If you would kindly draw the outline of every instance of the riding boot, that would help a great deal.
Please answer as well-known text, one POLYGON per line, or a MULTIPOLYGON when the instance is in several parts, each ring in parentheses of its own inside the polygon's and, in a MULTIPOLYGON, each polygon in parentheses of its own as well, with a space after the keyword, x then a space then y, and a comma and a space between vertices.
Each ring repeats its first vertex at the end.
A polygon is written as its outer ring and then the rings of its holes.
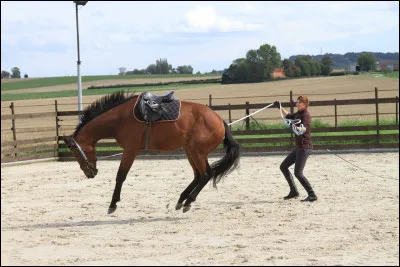
POLYGON ((288 195, 284 197, 284 201, 285 200, 297 197, 299 196, 299 194, 297 190, 295 185, 294 180, 291 174, 289 176, 285 176, 286 179, 290 187, 290 191, 288 195))
POLYGON ((312 202, 317 200, 317 197, 315 193, 308 180, 304 177, 298 179, 304 188, 307 192, 308 193, 308 197, 300 201, 305 202, 312 202))

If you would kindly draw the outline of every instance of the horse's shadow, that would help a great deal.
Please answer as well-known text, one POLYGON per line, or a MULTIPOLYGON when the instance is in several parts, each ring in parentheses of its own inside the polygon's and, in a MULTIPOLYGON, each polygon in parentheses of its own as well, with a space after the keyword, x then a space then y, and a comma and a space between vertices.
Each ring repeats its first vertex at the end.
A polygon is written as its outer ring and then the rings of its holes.
POLYGON ((174 218, 166 217, 164 218, 159 218, 137 219, 111 220, 107 220, 85 221, 67 222, 57 223, 37 224, 29 225, 14 227, 2 228, 5 230, 28 229, 36 229, 57 228, 63 228, 83 226, 88 226, 111 225, 132 224, 139 223, 162 222, 160 221, 169 222, 173 222, 180 221, 186 218, 174 218))

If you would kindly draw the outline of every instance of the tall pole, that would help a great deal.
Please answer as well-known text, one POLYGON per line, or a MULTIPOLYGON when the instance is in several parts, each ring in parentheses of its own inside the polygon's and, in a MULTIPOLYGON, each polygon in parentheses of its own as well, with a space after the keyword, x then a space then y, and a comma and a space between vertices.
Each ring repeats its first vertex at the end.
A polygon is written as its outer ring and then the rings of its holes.
POLYGON ((78 16, 78 3, 74 3, 76 4, 76 19, 77 37, 77 53, 78 57, 77 66, 78 86, 78 111, 82 111, 82 90, 80 68, 81 61, 80 60, 80 56, 79 39, 79 35, 78 16))

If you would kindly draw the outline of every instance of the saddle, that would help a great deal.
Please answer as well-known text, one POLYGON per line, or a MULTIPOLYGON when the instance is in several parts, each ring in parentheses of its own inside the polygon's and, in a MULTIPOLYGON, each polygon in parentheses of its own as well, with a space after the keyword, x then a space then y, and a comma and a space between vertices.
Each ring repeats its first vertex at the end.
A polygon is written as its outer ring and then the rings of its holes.
POLYGON ((165 103, 169 103, 175 100, 173 95, 175 91, 172 91, 160 96, 155 95, 149 92, 145 92, 141 94, 141 98, 139 100, 139 111, 143 120, 148 121, 156 121, 160 120, 164 113, 167 113, 167 111, 164 107, 165 103))

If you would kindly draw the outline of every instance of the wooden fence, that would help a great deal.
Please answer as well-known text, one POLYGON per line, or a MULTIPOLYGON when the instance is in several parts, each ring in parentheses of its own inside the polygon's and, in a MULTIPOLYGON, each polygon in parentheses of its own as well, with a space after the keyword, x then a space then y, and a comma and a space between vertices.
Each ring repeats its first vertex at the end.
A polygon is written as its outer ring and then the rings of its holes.
MULTIPOLYGON (((321 106, 334 108, 335 127, 312 128, 313 136, 314 150, 342 150, 388 148, 399 148, 399 133, 383 133, 382 131, 391 130, 398 131, 398 107, 399 101, 398 97, 379 98, 377 88, 375 88, 375 98, 366 99, 326 100, 312 102, 313 107, 321 106), (364 126, 338 127, 336 119, 340 116, 337 112, 337 107, 347 105, 371 105, 377 122, 374 126, 364 126), (380 119, 379 104, 391 104, 395 104, 391 114, 395 116, 395 125, 380 125, 380 119), (371 131, 365 134, 353 134, 361 131, 371 131), (329 133, 329 136, 321 136, 320 133, 329 133), (349 143, 350 139, 358 142, 349 143)), ((11 114, 1 116, 2 125, 1 163, 41 158, 58 157, 62 160, 73 160, 72 156, 62 141, 63 137, 71 134, 74 129, 73 124, 67 124, 72 121, 76 126, 79 111, 58 111, 57 100, 54 105, 54 112, 47 112, 27 114, 15 114, 13 102, 10 106, 11 114), (38 127, 25 128, 15 121, 34 119, 32 118, 47 119, 51 125, 43 126, 40 122, 38 127), (7 141, 3 136, 3 132, 11 130, 3 127, 3 122, 8 122, 11 127, 12 139, 7 141), (32 137, 36 133, 47 132, 49 136, 32 137), (24 133, 25 139, 16 138, 24 133)), ((294 142, 294 137, 289 128, 285 129, 250 130, 250 118, 245 120, 246 129, 233 131, 233 135, 243 147, 244 152, 266 152, 287 151, 293 148, 294 142), (279 137, 272 137, 279 134, 279 137)), ((263 103, 232 105, 212 105, 212 96, 209 100, 209 106, 217 112, 222 111, 228 111, 229 115, 228 121, 232 122, 231 111, 243 110, 243 116, 253 110, 262 108, 271 103, 263 103)), ((98 158, 117 154, 122 152, 114 139, 103 139, 96 145, 98 158)), ((143 154, 154 156, 159 155, 171 155, 184 154, 182 149, 171 152, 163 152, 149 151, 143 154)), ((294 106, 293 95, 290 90, 290 101, 281 103, 285 107, 289 107, 292 113, 294 106)), ((219 147, 212 154, 218 154, 223 151, 219 147)), ((117 157, 111 157, 107 159, 114 159, 117 157)))
POLYGON ((55 108, 54 112, 46 112, 23 114, 15 114, 15 107, 12 101, 10 107, 11 114, 3 115, 3 110, 1 117, 1 161, 2 163, 26 160, 46 158, 57 157, 58 155, 57 110, 57 102, 55 102, 55 108), (32 121, 30 120, 47 121, 52 121, 53 126, 39 123, 36 127, 24 127, 27 121, 32 121), (12 138, 9 137, 11 131, 12 138))
MULTIPOLYGON (((378 88, 375 87, 374 94, 375 92, 374 98, 370 98, 338 100, 336 99, 330 100, 312 101, 312 107, 322 107, 326 109, 333 106, 333 115, 312 116, 313 120, 320 118, 334 118, 334 126, 338 127, 338 117, 350 116, 373 115, 376 117, 376 123, 379 124, 379 119, 380 115, 395 115, 395 124, 398 125, 399 120, 398 116, 399 112, 399 101, 398 96, 394 97, 380 98, 378 96, 378 88), (351 106, 354 105, 373 105, 369 112, 352 112, 349 114, 338 114, 338 106, 351 106), (387 104, 389 103, 394 103, 393 112, 380 112, 378 104, 387 104)), ((230 105, 232 104, 214 106, 212 103, 213 101, 212 95, 209 95, 208 104, 214 111, 228 111, 227 121, 231 122, 236 120, 238 118, 232 119, 232 111, 237 110, 243 110, 245 111, 243 115, 249 115, 251 110, 257 110, 266 106, 268 104, 261 103, 250 104, 247 100, 245 104, 240 104, 230 105)), ((293 92, 290 91, 288 102, 281 102, 283 107, 289 107, 292 114, 294 112, 295 102, 293 98, 293 92)), ((245 129, 250 130, 250 118, 245 119, 245 129)), ((269 120, 269 118, 263 118, 263 120, 269 120)))
MULTIPOLYGON (((362 135, 356 134, 351 135, 313 136, 314 150, 343 150, 366 149, 376 149, 399 148, 399 134, 379 134, 375 133, 362 135), (337 144, 317 144, 320 142, 332 141, 339 142, 352 140, 365 143, 351 144, 347 143, 337 144)), ((288 129, 272 129, 266 130, 233 131, 234 138, 242 145, 243 152, 271 152, 288 151, 294 148, 294 138, 288 129), (276 134, 287 134, 283 137, 270 137, 248 138, 249 135, 273 135, 276 134)), ((107 148, 107 152, 97 149, 97 158, 108 157, 104 159, 117 159, 122 151, 118 146, 114 139, 104 139, 98 142, 95 148, 107 148)), ((361 131, 377 131, 376 126, 356 126, 352 127, 338 127, 314 128, 312 133, 337 133, 361 131)), ((171 152, 162 152, 152 151, 142 152, 142 156, 184 155, 183 149, 179 149, 171 152)), ((66 151, 65 144, 60 143, 60 148, 64 148, 65 152, 59 152, 60 161, 67 161, 74 160, 70 151, 66 151)), ((379 127, 380 130, 399 130, 398 125, 384 125, 379 127)), ((216 155, 224 152, 220 147, 213 151, 212 155, 216 155)), ((64 136, 60 136, 62 139, 64 136)))

